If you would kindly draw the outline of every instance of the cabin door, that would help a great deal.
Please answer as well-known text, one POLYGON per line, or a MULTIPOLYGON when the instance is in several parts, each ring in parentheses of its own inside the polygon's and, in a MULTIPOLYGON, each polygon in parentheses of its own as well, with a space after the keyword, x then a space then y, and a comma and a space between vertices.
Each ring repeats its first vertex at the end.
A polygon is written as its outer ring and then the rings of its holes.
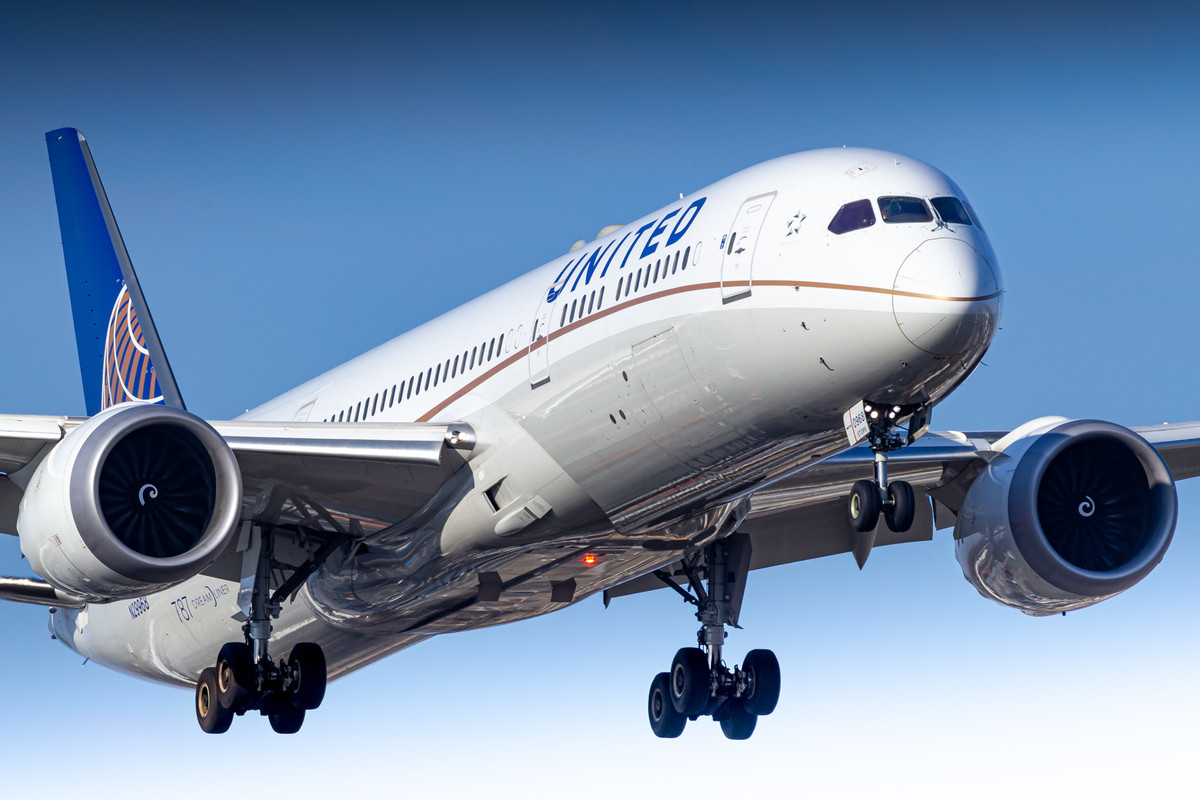
POLYGON ((723 301, 727 302, 749 295, 751 291, 753 257, 764 219, 775 197, 775 192, 751 197, 743 203, 723 244, 721 287, 723 301))

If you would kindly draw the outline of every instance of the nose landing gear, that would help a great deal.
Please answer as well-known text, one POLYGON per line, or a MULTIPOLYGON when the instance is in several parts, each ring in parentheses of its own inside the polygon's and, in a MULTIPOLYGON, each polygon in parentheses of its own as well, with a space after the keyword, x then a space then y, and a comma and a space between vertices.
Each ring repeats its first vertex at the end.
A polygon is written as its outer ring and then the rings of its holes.
POLYGON ((681 734, 688 721, 708 716, 720 723, 723 732, 729 739, 746 739, 753 733, 759 716, 770 714, 776 706, 780 689, 779 662, 771 650, 751 650, 740 667, 727 667, 722 656, 726 623, 736 627, 750 559, 750 537, 736 534, 707 546, 693 557, 683 559, 674 575, 663 570, 655 573, 661 580, 697 607, 696 616, 702 625, 697 636, 699 646, 682 648, 675 655, 669 672, 658 673, 652 682, 648 699, 648 714, 652 730, 659 738, 675 738, 681 734), (674 581, 676 574, 686 578, 692 592, 688 592, 674 581))
POLYGON ((913 441, 928 428, 930 411, 926 406, 916 410, 893 405, 881 413, 879 409, 866 404, 865 411, 873 416, 868 421, 868 441, 874 456, 874 480, 857 480, 853 485, 848 505, 849 522, 855 531, 862 533, 874 530, 881 512, 889 529, 899 534, 908 531, 913 524, 916 510, 915 495, 911 485, 903 481, 887 481, 888 454, 913 441), (897 421, 907 414, 913 414, 908 437, 895 432, 897 421))

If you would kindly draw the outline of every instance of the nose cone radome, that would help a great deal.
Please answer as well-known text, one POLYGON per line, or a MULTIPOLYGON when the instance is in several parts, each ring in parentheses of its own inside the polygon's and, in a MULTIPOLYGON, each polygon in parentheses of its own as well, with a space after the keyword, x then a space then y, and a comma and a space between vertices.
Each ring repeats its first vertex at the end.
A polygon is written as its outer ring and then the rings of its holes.
POLYGON ((905 258, 896 276, 894 285, 893 308, 896 321, 902 333, 913 345, 931 354, 942 356, 967 356, 986 347, 994 334, 999 314, 1000 285, 996 272, 980 252, 968 243, 955 238, 938 238, 924 242, 905 258))

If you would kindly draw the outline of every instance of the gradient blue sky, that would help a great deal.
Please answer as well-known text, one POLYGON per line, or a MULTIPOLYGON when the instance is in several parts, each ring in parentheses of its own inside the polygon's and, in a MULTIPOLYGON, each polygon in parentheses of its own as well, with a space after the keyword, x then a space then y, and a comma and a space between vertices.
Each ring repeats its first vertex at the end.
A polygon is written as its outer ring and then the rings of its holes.
MULTIPOLYGON (((1046 413, 1145 424, 1198 418, 1195 317, 1200 288, 1195 192, 1200 182, 1200 12, 1169 4, 997 4, 988 12, 941 5, 854 3, 849 10, 751 3, 593 4, 580 11, 445 3, 436 12, 295 3, 254 10, 231 4, 10 7, 0 10, 0 256, 3 273, 2 409, 9 412, 82 413, 83 405, 43 132, 69 124, 86 133, 189 408, 211 418, 227 418, 559 254, 608 223, 627 221, 747 165, 792 151, 845 144, 887 148, 936 164, 966 189, 998 250, 1006 291, 1002 329, 983 367, 935 413, 935 428, 1009 428, 1046 413)), ((693 724, 678 741, 654 740, 644 717, 646 687, 697 627, 687 608, 666 593, 619 600, 605 611, 597 598, 539 621, 437 639, 339 681, 296 738, 275 738, 262 718, 241 719, 225 738, 201 735, 187 694, 87 667, 46 635, 44 610, 0 605, 0 760, 12 796, 49 788, 61 795, 211 797, 214 791, 356 792, 640 797, 693 788, 852 797, 1169 794, 1191 779, 1200 696, 1196 686, 1200 487, 1183 484, 1176 541, 1159 570, 1122 597, 1064 618, 1032 619, 982 600, 962 579, 948 540, 877 551, 861 574, 848 556, 755 573, 729 657, 772 646, 785 670, 781 705, 748 743, 726 743, 714 723, 693 724)), ((0 573, 25 574, 15 539, 0 540, 0 573)))

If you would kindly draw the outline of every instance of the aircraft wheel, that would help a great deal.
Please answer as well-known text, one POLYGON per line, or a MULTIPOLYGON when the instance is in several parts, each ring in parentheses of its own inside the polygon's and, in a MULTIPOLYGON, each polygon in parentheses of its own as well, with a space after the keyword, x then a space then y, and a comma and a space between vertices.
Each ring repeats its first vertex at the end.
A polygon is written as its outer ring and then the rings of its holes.
POLYGON ((672 702, 670 690, 670 675, 664 672, 658 674, 652 682, 648 700, 648 713, 651 727, 654 734, 660 738, 676 738, 681 734, 687 724, 687 717, 676 710, 672 702))
POLYGON ((745 740, 751 736, 756 726, 757 718, 754 714, 750 713, 741 702, 735 701, 727 716, 720 721, 721 728, 726 738, 734 740, 745 740))
POLYGON ((292 690, 292 703, 299 709, 313 710, 319 707, 324 697, 327 681, 326 659, 320 646, 314 643, 307 642, 297 644, 291 652, 288 663, 296 682, 292 690))
POLYGON ((221 704, 218 698, 217 674, 215 668, 207 667, 201 673, 196 689, 196 709, 197 719, 203 732, 214 734, 225 733, 230 728, 235 712, 221 704))
POLYGON ((707 708, 710 691, 708 662, 704 652, 698 648, 682 648, 675 654, 670 675, 670 699, 676 711, 686 717, 692 718, 700 716, 707 708))
POLYGON ((255 673, 252 648, 244 643, 231 642, 223 645, 218 655, 215 669, 218 691, 217 698, 221 705, 235 713, 244 712, 249 706, 254 695, 255 673))
POLYGON ((745 657, 742 668, 748 679, 748 687, 743 699, 745 710, 753 716, 767 715, 773 712, 777 704, 780 690, 781 680, 779 662, 771 650, 757 649, 749 652, 745 657))
POLYGON ((880 511, 880 505, 879 490, 874 482, 866 479, 855 481, 849 500, 849 520, 855 531, 864 532, 872 530, 876 527, 880 511))
POLYGON ((884 511, 885 518, 888 528, 894 532, 901 533, 908 531, 912 526, 915 516, 916 507, 914 491, 909 483, 902 481, 895 481, 888 484, 888 493, 891 503, 884 511))
POLYGON ((276 710, 268 715, 270 725, 275 732, 281 734, 293 734, 301 730, 305 717, 305 710, 294 706, 289 703, 280 703, 276 710))

